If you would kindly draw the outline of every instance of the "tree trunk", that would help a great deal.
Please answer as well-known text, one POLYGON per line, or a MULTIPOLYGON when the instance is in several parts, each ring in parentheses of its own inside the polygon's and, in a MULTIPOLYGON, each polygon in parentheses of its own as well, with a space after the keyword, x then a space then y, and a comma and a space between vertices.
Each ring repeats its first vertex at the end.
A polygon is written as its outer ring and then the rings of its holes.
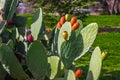
POLYGON ((107 4, 107 6, 109 14, 120 14, 120 0, 105 0, 105 1, 107 4))

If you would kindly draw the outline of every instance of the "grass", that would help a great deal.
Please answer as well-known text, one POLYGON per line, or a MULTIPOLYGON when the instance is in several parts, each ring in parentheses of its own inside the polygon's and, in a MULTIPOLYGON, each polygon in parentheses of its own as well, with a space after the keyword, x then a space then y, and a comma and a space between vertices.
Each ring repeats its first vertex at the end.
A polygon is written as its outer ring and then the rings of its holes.
MULTIPOLYGON (((101 73, 99 80, 120 80, 120 59, 119 61, 120 57, 120 32, 108 32, 110 33, 98 34, 96 39, 93 45, 93 47, 98 46, 101 48, 101 52, 102 51, 106 50, 108 53, 107 57, 106 58, 103 62, 101 73)), ((81 67, 82 68, 84 72, 83 76, 85 77, 87 75, 87 71, 89 67, 89 62, 91 54, 89 53, 87 54, 79 60, 76 62, 76 65, 81 67), (82 64, 79 64, 80 63, 82 64)), ((83 78, 80 79, 83 80, 83 78)))
POLYGON ((99 27, 103 28, 107 26, 109 27, 113 27, 120 26, 120 15, 102 15, 98 16, 89 16, 85 18, 85 22, 84 22, 86 25, 91 23, 94 22, 98 23, 99 27))
MULTIPOLYGON (((59 16, 57 16, 51 15, 53 16, 47 15, 43 15, 43 20, 47 27, 48 28, 52 28, 56 25, 58 20, 59 20, 59 16)), ((27 25, 25 26, 29 28, 32 22, 32 16, 34 15, 30 14, 21 14, 23 15, 20 14, 19 16, 23 16, 27 18, 28 22, 27 20, 27 25)))
MULTIPOLYGON (((98 23, 99 27, 103 28, 107 26, 108 27, 113 27, 120 26, 120 15, 101 15, 99 16, 89 16, 85 18, 83 24, 84 22, 84 25, 90 24, 90 23, 94 22, 98 23)), ((60 16, 56 16, 52 15, 53 16, 47 15, 43 15, 43 19, 45 23, 48 28, 53 28, 57 23, 57 21, 59 21, 60 16)), ((23 14, 19 16, 24 16, 28 18, 28 21, 26 26, 29 27, 30 27, 32 20, 32 14, 23 14)))

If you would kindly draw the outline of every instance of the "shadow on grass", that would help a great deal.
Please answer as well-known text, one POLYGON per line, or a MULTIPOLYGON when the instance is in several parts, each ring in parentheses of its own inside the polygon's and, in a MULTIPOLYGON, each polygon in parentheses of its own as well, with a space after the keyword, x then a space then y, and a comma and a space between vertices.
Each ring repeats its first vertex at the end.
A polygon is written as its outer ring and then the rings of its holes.
POLYGON ((107 70, 103 69, 101 72, 100 78, 98 79, 103 80, 120 80, 120 70, 116 71, 114 71, 108 72, 107 70))
POLYGON ((112 31, 116 32, 120 32, 120 28, 118 27, 114 28, 108 27, 104 27, 106 28, 99 28, 99 33, 106 32, 114 32, 112 31))

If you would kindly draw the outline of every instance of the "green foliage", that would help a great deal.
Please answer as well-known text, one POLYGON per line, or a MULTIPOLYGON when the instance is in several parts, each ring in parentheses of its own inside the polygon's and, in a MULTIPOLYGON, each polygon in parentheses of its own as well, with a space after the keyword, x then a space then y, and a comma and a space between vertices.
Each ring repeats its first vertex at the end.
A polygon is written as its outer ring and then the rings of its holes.
POLYGON ((42 43, 38 41, 36 41, 31 44, 29 49, 27 53, 27 57, 26 60, 28 68, 32 73, 35 78, 35 79, 40 80, 44 80, 47 70, 47 52, 42 43))
POLYGON ((87 1, 83 0, 55 0, 57 1, 51 0, 38 0, 34 6, 32 6, 36 8, 37 7, 42 7, 44 11, 48 13, 59 12, 60 14, 65 13, 73 13, 76 7, 79 8, 87 7, 94 4, 98 4, 98 2, 91 0, 87 1))
POLYGON ((29 79, 28 75, 24 72, 21 65, 18 61, 14 54, 13 53, 12 49, 4 44, 1 44, 0 49, 0 60, 3 67, 9 74, 10 75, 14 78, 20 80, 29 79))

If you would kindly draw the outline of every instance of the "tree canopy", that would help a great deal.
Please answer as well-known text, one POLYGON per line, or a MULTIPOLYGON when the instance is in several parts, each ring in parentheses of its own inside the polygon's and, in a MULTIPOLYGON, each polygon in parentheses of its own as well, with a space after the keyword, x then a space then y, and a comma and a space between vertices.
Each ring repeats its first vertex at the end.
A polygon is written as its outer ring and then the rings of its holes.
POLYGON ((23 0, 26 1, 31 2, 33 4, 33 8, 43 7, 41 8, 45 11, 44 12, 54 13, 52 12, 57 12, 61 14, 66 13, 73 13, 75 9, 86 7, 88 7, 89 6, 98 3, 94 0, 23 0))

